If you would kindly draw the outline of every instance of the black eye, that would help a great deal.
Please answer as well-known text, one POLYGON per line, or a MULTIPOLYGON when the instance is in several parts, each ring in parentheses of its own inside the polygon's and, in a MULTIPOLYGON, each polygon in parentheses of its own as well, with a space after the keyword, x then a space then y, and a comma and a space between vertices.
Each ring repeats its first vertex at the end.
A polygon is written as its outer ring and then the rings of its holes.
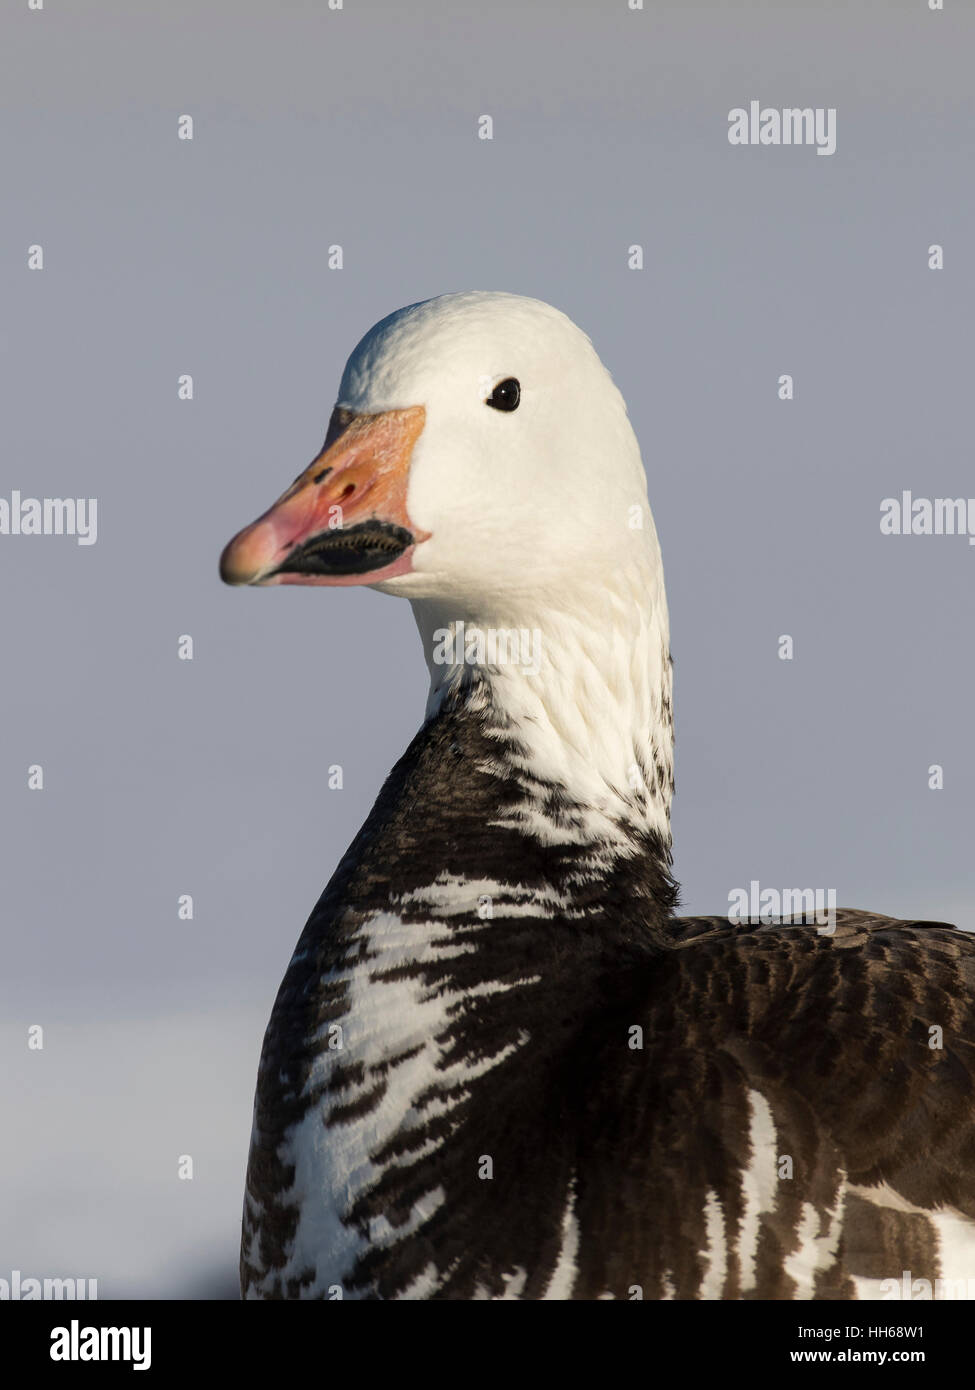
POLYGON ((489 406, 502 411, 510 412, 516 410, 520 401, 520 384, 516 378, 507 378, 497 385, 486 402, 489 406))

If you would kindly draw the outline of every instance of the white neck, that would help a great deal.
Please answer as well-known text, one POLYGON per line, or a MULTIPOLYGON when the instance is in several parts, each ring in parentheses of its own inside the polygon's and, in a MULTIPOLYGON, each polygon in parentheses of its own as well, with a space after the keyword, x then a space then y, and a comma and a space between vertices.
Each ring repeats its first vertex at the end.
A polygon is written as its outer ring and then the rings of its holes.
POLYGON ((620 847, 652 832, 668 847, 671 841, 669 814, 673 783, 672 673, 667 609, 661 567, 640 559, 598 584, 574 584, 570 601, 492 603, 489 618, 481 605, 460 615, 457 605, 430 599, 414 600, 413 606, 431 676, 427 715, 434 715, 448 697, 466 695, 472 712, 484 712, 486 727, 501 740, 514 740, 517 747, 505 755, 521 774, 527 798, 520 826, 549 843, 605 843, 620 847))

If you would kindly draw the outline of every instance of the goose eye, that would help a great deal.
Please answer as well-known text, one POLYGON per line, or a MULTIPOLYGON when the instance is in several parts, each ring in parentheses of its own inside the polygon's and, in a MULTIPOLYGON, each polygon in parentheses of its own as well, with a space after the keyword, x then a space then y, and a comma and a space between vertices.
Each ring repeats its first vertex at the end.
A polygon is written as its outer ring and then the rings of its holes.
POLYGON ((518 408, 520 397, 520 384, 516 378, 507 378, 495 386, 491 395, 486 402, 489 406, 502 411, 511 412, 518 408))

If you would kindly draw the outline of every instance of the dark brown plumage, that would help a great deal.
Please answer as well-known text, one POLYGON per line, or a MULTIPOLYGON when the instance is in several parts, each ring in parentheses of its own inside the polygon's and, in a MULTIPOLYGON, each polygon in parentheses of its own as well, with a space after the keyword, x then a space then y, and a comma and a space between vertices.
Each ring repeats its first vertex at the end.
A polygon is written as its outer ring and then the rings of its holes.
POLYGON ((543 1298, 557 1272, 570 1190, 578 1242, 571 1297, 854 1297, 856 1279, 945 1278, 938 1234, 927 1216, 879 1205, 850 1189, 888 1184, 907 1205, 931 1211, 943 1203, 974 1220, 975 941, 945 924, 904 922, 860 911, 839 911, 833 936, 808 925, 731 925, 726 918, 674 918, 666 850, 648 841, 640 858, 579 881, 582 850, 547 846, 495 823, 520 790, 512 776, 483 770, 489 750, 478 722, 460 706, 425 727, 396 768, 305 929, 275 1006, 262 1057, 248 1183, 242 1275, 244 1291, 263 1295, 397 1297, 435 1269, 435 1298, 500 1297, 515 1281, 523 1298, 543 1298), (418 1047, 390 1048, 381 1062, 329 1052, 325 1030, 348 1019, 355 982, 379 977, 363 927, 393 903, 406 930, 428 918, 423 888, 454 873, 499 884, 489 931, 479 917, 477 888, 452 900, 443 931, 463 949, 433 961, 417 956, 397 968, 421 996, 445 996, 440 1063, 425 1079, 408 1119, 375 1150, 376 1178, 354 1202, 347 1223, 362 1239, 346 1266, 337 1252, 331 1276, 292 1261, 302 1199, 285 1139, 306 1115, 320 1115, 323 1142, 337 1142, 354 1121, 367 1121, 418 1047), (762 1165, 753 1143, 766 1107, 775 1136, 776 1188, 749 1211, 748 1183, 762 1165), (444 1069, 458 1057, 468 1065, 502 1058, 458 1095, 444 1069), (438 1191, 444 1197, 415 1240, 407 1234, 414 1205, 438 1191), (388 1244, 369 1239, 376 1221, 406 1234, 388 1244), (484 1155, 493 1161, 490 1182, 477 1176, 484 1155), (517 864, 518 891, 502 887, 517 864))

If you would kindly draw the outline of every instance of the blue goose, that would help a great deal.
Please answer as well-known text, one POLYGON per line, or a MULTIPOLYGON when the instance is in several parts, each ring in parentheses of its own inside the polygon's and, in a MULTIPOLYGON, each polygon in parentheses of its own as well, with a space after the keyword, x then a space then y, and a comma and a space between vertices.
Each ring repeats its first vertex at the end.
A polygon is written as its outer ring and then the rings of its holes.
POLYGON ((322 451, 272 508, 225 547, 220 574, 230 585, 366 585, 410 600, 430 670, 427 715, 309 917, 277 995, 259 1067, 243 1214, 240 1287, 251 1298, 480 1299, 846 1299, 879 1297, 908 1270, 940 1296, 949 1282, 975 1277, 975 1128, 972 1124, 975 952, 970 937, 948 926, 838 910, 826 930, 811 923, 678 917, 671 867, 672 667, 662 563, 640 453, 622 398, 585 334, 553 306, 507 293, 447 294, 393 313, 368 332, 348 359, 322 451), (931 1025, 943 1027, 943 1046, 929 1047, 931 1025))

